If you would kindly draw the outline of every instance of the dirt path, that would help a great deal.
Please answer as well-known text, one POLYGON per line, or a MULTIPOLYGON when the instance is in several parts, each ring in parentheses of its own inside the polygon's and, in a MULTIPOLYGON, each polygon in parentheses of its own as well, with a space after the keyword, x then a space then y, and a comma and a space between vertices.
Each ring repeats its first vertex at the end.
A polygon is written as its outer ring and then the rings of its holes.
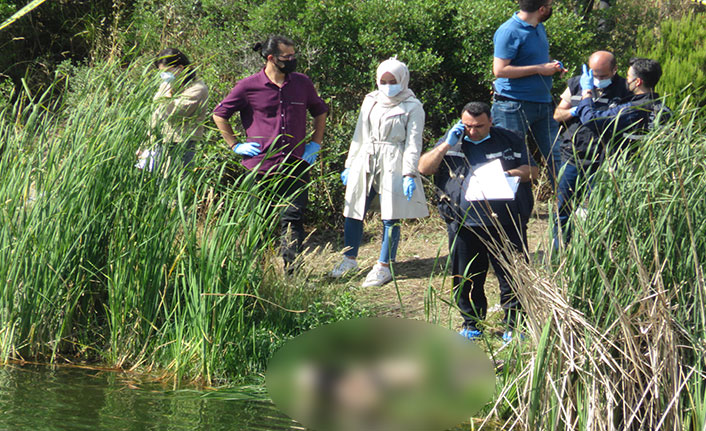
MULTIPOLYGON (((316 250, 307 256, 305 265, 314 268, 310 274, 322 284, 353 289, 363 304, 373 310, 376 315, 432 320, 455 329, 461 326, 461 320, 458 312, 447 304, 451 299, 451 279, 444 274, 448 253, 447 239, 445 225, 435 208, 430 208, 430 218, 403 223, 401 238, 394 270, 397 280, 380 287, 364 288, 360 286, 379 255, 382 227, 378 213, 366 220, 363 243, 360 248, 358 262, 361 269, 357 273, 338 280, 329 278, 327 274, 340 259, 340 250, 342 246, 342 236, 339 232, 335 243, 330 241, 331 235, 327 235, 329 241, 322 241, 323 234, 315 233, 307 244, 316 250)), ((548 202, 537 202, 528 226, 529 249, 534 258, 541 257, 548 244, 548 202)), ((487 323, 500 322, 502 315, 499 305, 498 279, 493 275, 488 276, 485 289, 490 308, 487 323)))

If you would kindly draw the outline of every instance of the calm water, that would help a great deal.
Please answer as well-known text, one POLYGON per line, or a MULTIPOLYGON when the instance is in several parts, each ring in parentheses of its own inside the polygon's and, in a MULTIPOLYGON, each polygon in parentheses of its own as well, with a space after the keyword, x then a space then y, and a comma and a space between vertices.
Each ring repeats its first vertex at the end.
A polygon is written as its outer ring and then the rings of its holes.
POLYGON ((278 411, 272 403, 263 399, 265 395, 246 396, 239 390, 205 391, 186 390, 172 391, 167 387, 136 381, 133 376, 120 373, 70 368, 16 367, 0 367, 0 430, 52 430, 247 430, 278 430, 303 429, 278 411))
MULTIPOLYGON (((162 385, 140 382, 137 377, 127 374, 108 371, 71 368, 55 368, 28 366, 0 366, 0 431, 70 431, 78 430, 105 431, 150 430, 259 430, 263 431, 302 430, 306 429, 279 412, 273 404, 266 399, 266 393, 261 389, 252 390, 230 389, 215 391, 182 390, 174 391, 162 385)), ((453 427, 453 431, 470 429, 466 426, 453 427)))

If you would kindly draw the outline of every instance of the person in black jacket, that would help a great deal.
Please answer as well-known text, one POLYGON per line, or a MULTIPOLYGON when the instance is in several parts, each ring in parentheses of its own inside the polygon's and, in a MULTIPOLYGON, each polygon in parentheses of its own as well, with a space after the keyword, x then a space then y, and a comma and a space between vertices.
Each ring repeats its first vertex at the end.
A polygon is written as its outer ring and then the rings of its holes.
MULTIPOLYGON (((574 194, 578 193, 576 201, 580 201, 583 191, 590 187, 590 178, 597 169, 600 163, 593 143, 597 138, 591 129, 583 127, 576 113, 582 97, 579 80, 581 75, 569 78, 567 87, 561 96, 561 100, 554 113, 554 119, 561 124, 560 150, 562 159, 562 166, 557 188, 558 207, 560 212, 554 227, 554 247, 559 248, 559 227, 565 228, 564 237, 569 235, 567 220, 574 208, 569 204, 574 201, 574 194)), ((589 58, 588 64, 593 74, 594 90, 592 96, 595 109, 602 109, 615 107, 626 97, 632 94, 626 87, 626 80, 617 73, 617 63, 613 54, 607 51, 596 51, 589 58)))
MULTIPOLYGON (((582 125, 574 137, 574 145, 586 147, 590 158, 599 164, 623 151, 634 151, 646 132, 654 127, 660 120, 664 121, 671 116, 671 111, 659 101, 660 96, 654 90, 662 74, 661 66, 656 60, 641 58, 632 58, 627 74, 626 88, 632 93, 615 106, 603 109, 593 101, 595 89, 593 72, 584 65, 584 72, 580 79, 580 83, 582 98, 576 109, 576 116, 582 125), (585 140, 578 144, 578 140, 585 140)), ((571 199, 560 194, 558 200, 559 225, 564 232, 564 242, 568 241, 570 234, 568 222, 572 209, 571 199)))
POLYGON ((479 338, 482 334, 478 323, 485 318, 487 307, 484 285, 489 263, 493 266, 499 281, 502 305, 505 311, 505 322, 507 329, 503 337, 506 342, 512 339, 520 308, 520 304, 512 287, 507 262, 512 260, 510 249, 527 259, 526 222, 532 209, 531 179, 537 177, 538 169, 534 161, 529 155, 523 139, 517 133, 498 127, 491 127, 490 107, 486 103, 472 102, 463 107, 461 120, 442 137, 433 149, 425 153, 419 160, 419 172, 424 175, 433 175, 439 194, 439 211, 446 223, 451 257, 454 294, 464 321, 460 334, 469 339, 479 338), (506 177, 518 177, 518 180, 503 180, 518 182, 518 187, 513 200, 466 200, 466 190, 476 168, 498 159, 506 177))

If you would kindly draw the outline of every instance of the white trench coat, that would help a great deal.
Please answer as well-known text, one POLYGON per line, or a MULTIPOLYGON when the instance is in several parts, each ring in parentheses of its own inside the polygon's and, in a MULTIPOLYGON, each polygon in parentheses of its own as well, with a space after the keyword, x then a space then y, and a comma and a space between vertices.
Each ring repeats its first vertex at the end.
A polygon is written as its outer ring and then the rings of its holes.
POLYGON ((425 116, 421 102, 414 97, 410 97, 388 110, 382 118, 379 129, 370 127, 370 113, 376 102, 375 95, 378 91, 367 94, 363 102, 345 165, 349 170, 345 196, 344 217, 362 220, 364 216, 365 201, 374 181, 380 196, 381 216, 383 220, 427 217, 429 215, 422 183, 417 168, 422 149, 422 138, 425 116), (415 175, 416 188, 409 202, 403 192, 403 179, 404 175, 415 175), (375 179, 375 172, 380 173, 375 179))

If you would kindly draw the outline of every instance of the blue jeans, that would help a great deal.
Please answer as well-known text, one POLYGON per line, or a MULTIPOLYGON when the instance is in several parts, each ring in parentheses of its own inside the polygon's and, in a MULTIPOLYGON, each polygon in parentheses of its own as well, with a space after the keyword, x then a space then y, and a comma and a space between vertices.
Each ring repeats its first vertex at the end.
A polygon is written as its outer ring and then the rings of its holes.
MULTIPOLYGON (((383 220, 383 235, 380 253, 379 262, 388 263, 395 260, 397 248, 399 242, 400 234, 399 220, 383 220)), ((353 258, 357 257, 363 234, 363 221, 351 218, 345 218, 344 227, 344 246, 346 249, 343 255, 353 258)), ((377 193, 373 189, 366 199, 365 210, 363 216, 377 193)))
POLYGON ((558 124, 553 118, 553 104, 524 101, 503 101, 494 101, 491 110, 493 125, 517 132, 526 140, 528 132, 534 140, 547 163, 547 168, 551 185, 555 186, 556 182, 555 178, 561 166, 560 144, 558 138, 558 124))
POLYGON ((566 162, 562 167, 563 170, 559 178, 559 182, 557 190, 557 204, 558 212, 556 221, 553 228, 554 242, 553 240, 554 249, 558 250, 560 245, 559 236, 559 229, 561 229, 562 237, 562 243, 565 244, 570 240, 571 232, 570 218, 576 206, 575 203, 581 200, 590 193, 591 187, 591 181, 594 173, 598 166, 594 164, 587 167, 578 167, 566 162))

